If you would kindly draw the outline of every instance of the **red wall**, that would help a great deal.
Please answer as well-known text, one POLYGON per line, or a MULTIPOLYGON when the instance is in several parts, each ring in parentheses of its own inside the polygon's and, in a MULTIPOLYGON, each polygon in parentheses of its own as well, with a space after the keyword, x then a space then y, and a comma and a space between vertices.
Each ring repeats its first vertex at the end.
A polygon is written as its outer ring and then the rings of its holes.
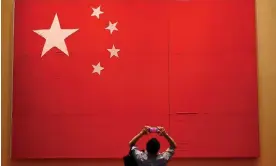
MULTIPOLYGON (((170 163, 170 165, 179 166, 254 166, 276 166, 276 129, 276 120, 275 122, 276 114, 276 66, 274 63, 276 62, 276 49, 275 45, 276 41, 276 37, 271 37, 276 35, 276 24, 275 20, 276 14, 271 12, 276 8, 276 0, 257 0, 257 21, 258 41, 259 59, 258 57, 259 73, 259 87, 260 133, 261 155, 260 159, 187 159, 175 160, 170 163)), ((122 161, 116 160, 77 160, 73 159, 41 160, 26 160, 10 161, 10 144, 11 122, 11 89, 12 49, 12 10, 12 0, 2 0, 2 21, 3 25, 2 32, 2 55, 2 112, 2 162, 1 160, 3 166, 72 166, 111 166, 109 165, 116 166, 122 165, 122 161)))
MULTIPOLYGON (((12 127, 12 159, 36 158, 45 158, 111 158, 119 158, 124 155, 127 150, 126 142, 144 125, 149 123, 154 126, 162 124, 178 144, 175 158, 188 157, 259 157, 258 121, 256 37, 255 30, 255 5, 254 0, 227 0, 221 1, 211 0, 207 3, 200 0, 194 0, 187 3, 165 0, 158 2, 151 0, 122 3, 116 0, 112 4, 106 0, 96 1, 85 0, 73 1, 67 4, 64 0, 56 0, 53 4, 46 0, 22 0, 16 1, 14 27, 14 33, 12 127), (76 24, 81 32, 70 37, 71 44, 70 57, 62 56, 56 56, 56 48, 46 53, 45 59, 39 57, 44 40, 34 33, 31 29, 42 26, 51 22, 53 18, 52 13, 58 11, 57 17, 66 24, 76 24), (119 18, 121 31, 113 36, 114 44, 123 50, 119 62, 111 62, 109 57, 103 58, 99 51, 109 47, 111 36, 102 30, 102 24, 108 22, 110 18, 119 18), (87 74, 88 68, 97 58, 107 69, 101 76, 87 74), (99 20, 95 18, 91 20, 90 9, 85 6, 102 4, 105 11, 109 11, 99 20), (111 136, 118 134, 117 128, 130 129, 124 124, 132 124, 129 132, 120 132, 119 136, 111 142, 106 140, 111 136), (92 56, 83 58, 71 55, 78 54, 85 55, 88 51, 92 56), (86 40, 87 45, 78 45, 81 40, 86 40), (95 37, 91 41, 81 34, 95 37), (129 27, 133 24, 148 26, 129 27), (138 120, 132 123, 134 114, 138 120), (141 59, 142 54, 148 60, 141 59), (136 14, 143 10, 143 15, 136 14), (27 24, 23 24, 28 20, 32 20, 27 24), (29 54, 23 56, 22 51, 29 54), (101 133, 97 137, 93 133, 101 133), (92 152, 91 147, 98 150, 92 152), (65 59, 66 63, 59 64, 65 59), (77 81, 70 80, 77 77, 77 81), (105 100, 109 104, 102 104, 105 100), (140 66, 152 66, 144 68, 140 66)), ((167 146, 167 142, 160 137, 162 151, 167 146)), ((139 147, 143 149, 145 138, 139 141, 139 147)))

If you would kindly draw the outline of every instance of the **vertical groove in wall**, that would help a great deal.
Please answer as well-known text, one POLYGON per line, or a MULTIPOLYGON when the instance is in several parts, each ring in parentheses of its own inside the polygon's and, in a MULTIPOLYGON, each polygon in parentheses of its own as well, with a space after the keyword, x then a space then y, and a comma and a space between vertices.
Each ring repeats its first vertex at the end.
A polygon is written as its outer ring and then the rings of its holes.
POLYGON ((170 79, 171 65, 170 66, 171 60, 170 62, 171 58, 170 49, 171 44, 170 41, 171 43, 170 36, 170 16, 171 4, 169 0, 166 2, 168 3, 167 7, 168 13, 167 11, 168 17, 168 104, 169 112, 168 116, 169 120, 169 129, 168 131, 170 135, 171 127, 171 97, 170 92, 171 94, 170 89, 170 81, 171 81, 170 79))

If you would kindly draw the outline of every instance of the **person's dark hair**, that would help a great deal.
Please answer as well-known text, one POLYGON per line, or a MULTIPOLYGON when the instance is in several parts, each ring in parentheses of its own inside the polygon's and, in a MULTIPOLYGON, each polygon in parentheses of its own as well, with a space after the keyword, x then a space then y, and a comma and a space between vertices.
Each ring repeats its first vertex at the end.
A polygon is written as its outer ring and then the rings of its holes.
POLYGON ((160 148, 160 144, 158 140, 155 138, 153 138, 149 140, 146 145, 146 149, 149 154, 156 155, 158 152, 160 148))

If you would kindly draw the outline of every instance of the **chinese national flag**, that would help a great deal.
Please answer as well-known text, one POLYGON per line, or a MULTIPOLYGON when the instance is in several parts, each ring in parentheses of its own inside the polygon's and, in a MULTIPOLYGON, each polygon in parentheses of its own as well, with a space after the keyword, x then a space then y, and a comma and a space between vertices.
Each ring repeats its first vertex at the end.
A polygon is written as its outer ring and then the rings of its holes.
MULTIPOLYGON (((176 153, 177 157, 254 157, 258 155, 258 127, 254 11, 254 1, 227 0, 223 1, 215 0, 206 1, 138 0, 131 1, 123 0, 92 0, 54 0, 21 0, 15 2, 14 37, 13 106, 13 115, 12 158, 121 158, 129 152, 128 141, 140 131, 144 125, 164 126, 177 142, 179 147, 176 153)), ((167 149, 168 143, 162 138, 157 137, 161 142, 161 150, 167 149)), ((141 149, 145 148, 145 143, 151 135, 142 139, 138 144, 141 149)))
MULTIPOLYGON (((24 0, 15 2, 15 39, 13 109, 13 158, 53 158, 60 157, 65 158, 69 157, 78 158, 108 158, 121 157, 129 152, 128 143, 132 137, 140 131, 145 124, 154 126, 161 125, 168 128, 168 50, 168 10, 165 3, 155 3, 158 1, 135 1, 131 2, 123 1, 114 2, 110 1, 90 1, 86 0, 74 1, 59 0, 53 1, 43 0, 43 1, 24 0)), ((146 139, 140 143, 143 149, 146 139)), ((166 143, 162 149, 166 148, 166 143)))

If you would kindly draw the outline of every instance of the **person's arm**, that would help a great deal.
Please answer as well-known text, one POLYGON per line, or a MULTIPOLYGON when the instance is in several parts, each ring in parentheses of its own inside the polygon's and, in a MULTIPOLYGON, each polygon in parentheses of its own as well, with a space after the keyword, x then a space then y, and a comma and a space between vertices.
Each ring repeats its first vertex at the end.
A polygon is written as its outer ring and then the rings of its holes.
POLYGON ((133 138, 129 143, 129 147, 130 145, 131 147, 135 145, 138 141, 144 134, 142 131, 134 137, 133 138))
POLYGON ((170 160, 174 154, 176 146, 176 144, 174 140, 169 136, 163 127, 158 127, 159 131, 159 135, 164 136, 165 139, 169 142, 170 146, 166 151, 161 154, 163 159, 165 159, 167 163, 170 160))
POLYGON ((176 144, 174 140, 165 132, 163 136, 164 136, 165 139, 169 142, 170 146, 170 148, 175 149, 176 148, 176 144))
POLYGON ((146 156, 144 152, 140 151, 135 145, 142 136, 148 134, 148 128, 150 127, 146 126, 145 126, 140 133, 135 136, 129 143, 129 145, 131 149, 131 153, 135 159, 139 162, 143 162, 141 161, 145 160, 146 156))
POLYGON ((133 138, 129 143, 129 146, 134 146, 141 137, 147 134, 148 134, 148 130, 150 127, 149 126, 145 126, 139 134, 138 134, 134 137, 133 138))

